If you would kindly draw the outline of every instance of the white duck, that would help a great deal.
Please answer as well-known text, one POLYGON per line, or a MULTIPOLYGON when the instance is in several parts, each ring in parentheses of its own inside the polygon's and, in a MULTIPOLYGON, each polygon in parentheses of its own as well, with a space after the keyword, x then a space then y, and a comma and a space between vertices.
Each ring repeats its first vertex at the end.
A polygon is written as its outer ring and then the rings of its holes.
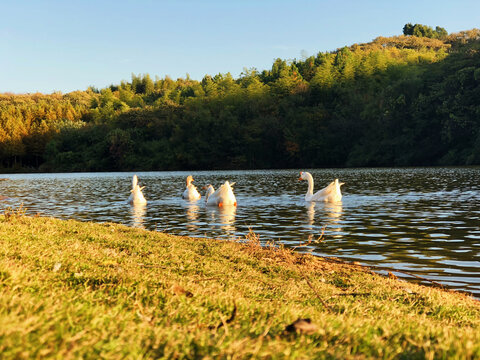
POLYGON ((137 175, 134 175, 132 181, 132 188, 131 193, 128 199, 128 203, 134 205, 146 204, 147 202, 142 192, 142 190, 146 187, 140 187, 138 184, 138 179, 137 175))
POLYGON ((226 181, 220 188, 215 191, 212 185, 208 185, 206 188, 206 205, 210 206, 211 205, 220 207, 227 206, 237 206, 236 198, 233 192, 232 186, 236 183, 230 183, 226 181))
POLYGON ((182 198, 188 200, 192 201, 193 200, 198 200, 202 197, 201 196, 196 187, 191 183, 194 181, 193 176, 189 175, 186 180, 186 188, 182 195, 182 198))
POLYGON ((338 179, 336 179, 327 186, 314 194, 313 192, 314 184, 312 175, 308 172, 300 172, 300 176, 299 180, 308 180, 308 188, 307 192, 305 196, 305 201, 310 202, 320 201, 329 202, 336 202, 341 201, 342 197, 340 186, 345 183, 340 183, 338 179))
POLYGON ((215 192, 215 191, 214 187, 210 184, 209 184, 201 188, 204 190, 206 190, 205 195, 205 203, 209 202, 208 201, 209 196, 215 192))

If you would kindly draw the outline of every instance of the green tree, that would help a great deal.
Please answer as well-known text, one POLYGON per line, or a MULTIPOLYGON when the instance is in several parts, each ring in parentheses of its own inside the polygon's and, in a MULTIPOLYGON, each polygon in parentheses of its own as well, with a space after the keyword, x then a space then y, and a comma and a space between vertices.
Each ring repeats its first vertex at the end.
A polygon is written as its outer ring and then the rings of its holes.
POLYGON ((419 37, 423 37, 439 39, 443 39, 447 37, 448 33, 444 28, 438 26, 434 29, 430 26, 419 24, 411 25, 413 24, 409 23, 404 26, 403 31, 403 35, 411 35, 419 37))

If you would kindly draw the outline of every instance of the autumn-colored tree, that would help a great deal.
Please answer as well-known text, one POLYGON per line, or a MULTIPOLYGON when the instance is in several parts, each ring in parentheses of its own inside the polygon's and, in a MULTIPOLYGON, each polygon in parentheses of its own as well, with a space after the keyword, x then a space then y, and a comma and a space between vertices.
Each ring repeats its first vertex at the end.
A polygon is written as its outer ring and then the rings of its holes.
POLYGON ((276 59, 268 70, 245 69, 237 79, 229 73, 206 76, 199 82, 188 75, 184 78, 172 79, 168 77, 151 79, 150 74, 132 75, 131 79, 100 89, 92 88, 67 94, 0 94, 0 167, 40 168, 47 171, 152 170, 233 168, 262 168, 334 166, 378 166, 456 164, 480 164, 480 128, 478 99, 480 95, 479 68, 480 30, 475 29, 448 35, 442 28, 408 24, 404 28, 404 35, 377 38, 366 44, 357 44, 297 60, 276 59))

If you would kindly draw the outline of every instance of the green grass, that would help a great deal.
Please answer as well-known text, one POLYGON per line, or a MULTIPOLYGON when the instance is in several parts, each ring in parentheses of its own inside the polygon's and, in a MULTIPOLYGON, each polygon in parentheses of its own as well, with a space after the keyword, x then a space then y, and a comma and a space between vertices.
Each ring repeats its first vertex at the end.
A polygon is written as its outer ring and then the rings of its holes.
POLYGON ((0 217, 0 359, 43 358, 67 359, 214 358, 271 358, 276 359, 337 358, 341 359, 384 358, 408 359, 439 358, 480 358, 480 302, 465 295, 422 286, 380 276, 363 267, 295 253, 287 249, 268 247, 263 249, 253 236, 245 243, 172 236, 113 224, 96 224, 26 216, 10 212, 0 217), (309 331, 287 332, 286 327, 299 318, 310 318, 315 327, 309 331))

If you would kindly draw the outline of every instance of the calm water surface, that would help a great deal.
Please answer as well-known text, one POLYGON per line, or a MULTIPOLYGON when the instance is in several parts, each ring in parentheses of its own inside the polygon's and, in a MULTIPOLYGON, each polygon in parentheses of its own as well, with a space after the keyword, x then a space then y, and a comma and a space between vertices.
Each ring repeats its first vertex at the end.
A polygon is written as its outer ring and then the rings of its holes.
POLYGON ((480 168, 411 168, 405 169, 336 169, 310 170, 315 180, 315 188, 319 189, 337 177, 344 182, 342 203, 336 204, 309 204, 304 202, 307 183, 298 181, 298 171, 290 170, 268 171, 221 171, 193 172, 196 186, 200 186, 210 183, 217 187, 226 180, 233 181, 238 204, 238 209, 205 208, 203 200, 191 204, 181 199, 187 172, 138 172, 140 184, 146 186, 144 193, 148 203, 146 207, 132 207, 125 203, 131 188, 132 173, 28 174, 0 175, 8 180, 0 181, 0 194, 9 198, 0 202, 0 209, 24 205, 30 214, 38 213, 59 218, 118 223, 181 235, 221 238, 242 238, 251 230, 260 235, 261 241, 273 240, 293 247, 312 238, 317 240, 325 226, 324 242, 303 247, 298 251, 311 251, 315 254, 344 258, 379 268, 391 268, 407 272, 436 281, 456 289, 470 292, 480 298, 480 168))

